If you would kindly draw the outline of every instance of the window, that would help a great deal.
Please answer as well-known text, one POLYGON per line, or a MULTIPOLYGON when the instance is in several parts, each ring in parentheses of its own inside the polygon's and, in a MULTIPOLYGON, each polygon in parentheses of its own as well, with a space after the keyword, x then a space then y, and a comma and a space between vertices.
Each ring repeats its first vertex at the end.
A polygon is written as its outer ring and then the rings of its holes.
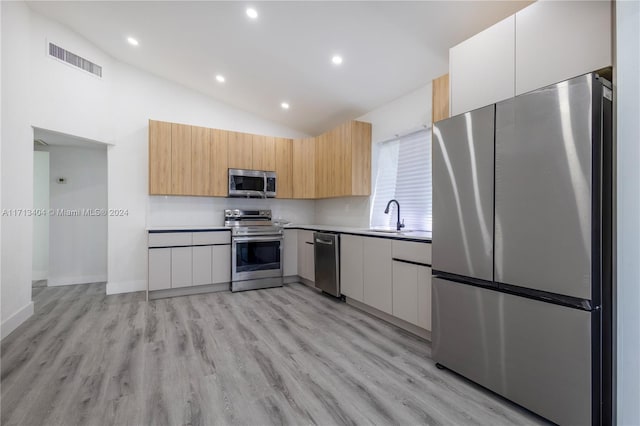
POLYGON ((378 147, 378 163, 373 198, 371 205, 370 227, 395 227, 397 218, 397 206, 393 204, 388 215, 383 212, 389 200, 395 199, 400 203, 401 211, 401 221, 404 217, 406 229, 432 231, 432 196, 431 173, 431 129, 426 129, 382 143, 378 147))

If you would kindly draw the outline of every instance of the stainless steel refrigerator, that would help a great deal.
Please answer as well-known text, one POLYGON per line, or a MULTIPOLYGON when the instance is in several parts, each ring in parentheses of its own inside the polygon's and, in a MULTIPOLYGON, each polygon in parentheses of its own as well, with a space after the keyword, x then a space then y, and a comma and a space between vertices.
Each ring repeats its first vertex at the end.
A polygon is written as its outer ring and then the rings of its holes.
POLYGON ((611 84, 593 72, 436 123, 433 140, 433 359, 441 366, 450 369, 558 424, 606 424, 611 422, 612 280, 612 211, 611 84))

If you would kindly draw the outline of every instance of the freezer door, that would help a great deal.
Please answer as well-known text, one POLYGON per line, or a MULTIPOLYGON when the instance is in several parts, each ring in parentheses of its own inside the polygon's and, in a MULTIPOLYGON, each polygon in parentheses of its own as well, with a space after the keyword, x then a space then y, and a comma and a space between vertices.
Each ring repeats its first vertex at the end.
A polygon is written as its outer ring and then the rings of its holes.
POLYGON ((592 159, 592 75, 586 75, 496 104, 495 261, 495 280, 502 283, 589 300, 591 299, 592 159))
POLYGON ((494 110, 496 106, 492 105, 438 122, 433 126, 433 241, 432 262, 434 270, 490 281, 493 281, 493 226, 494 110))
POLYGON ((432 336, 433 342, 432 356, 435 361, 558 424, 577 425, 592 424, 592 379, 591 330, 592 316, 598 313, 570 308, 487 289, 435 278, 432 289, 434 303, 432 336))

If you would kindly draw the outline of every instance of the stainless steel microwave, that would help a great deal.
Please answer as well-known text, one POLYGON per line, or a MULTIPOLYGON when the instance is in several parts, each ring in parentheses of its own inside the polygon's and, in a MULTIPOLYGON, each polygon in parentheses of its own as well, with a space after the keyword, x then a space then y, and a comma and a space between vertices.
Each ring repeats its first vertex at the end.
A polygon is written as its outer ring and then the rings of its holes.
POLYGON ((228 174, 228 181, 229 185, 228 194, 229 197, 262 198, 274 198, 276 195, 276 173, 272 171, 244 170, 243 169, 229 169, 228 174))

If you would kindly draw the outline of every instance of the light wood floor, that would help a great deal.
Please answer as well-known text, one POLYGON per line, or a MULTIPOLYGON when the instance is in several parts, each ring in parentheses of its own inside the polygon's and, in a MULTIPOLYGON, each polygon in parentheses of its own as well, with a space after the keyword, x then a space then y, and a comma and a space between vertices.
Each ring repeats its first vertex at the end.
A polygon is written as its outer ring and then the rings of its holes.
POLYGON ((334 301, 299 283, 281 288, 233 294, 225 292, 145 302, 142 293, 106 296, 104 283, 72 286, 34 289, 35 315, 1 343, 1 425, 78 425, 129 424, 175 425, 360 424, 407 425, 428 424, 467 425, 538 424, 542 420, 494 395, 449 372, 437 370, 429 356, 429 343, 342 303, 334 301))

